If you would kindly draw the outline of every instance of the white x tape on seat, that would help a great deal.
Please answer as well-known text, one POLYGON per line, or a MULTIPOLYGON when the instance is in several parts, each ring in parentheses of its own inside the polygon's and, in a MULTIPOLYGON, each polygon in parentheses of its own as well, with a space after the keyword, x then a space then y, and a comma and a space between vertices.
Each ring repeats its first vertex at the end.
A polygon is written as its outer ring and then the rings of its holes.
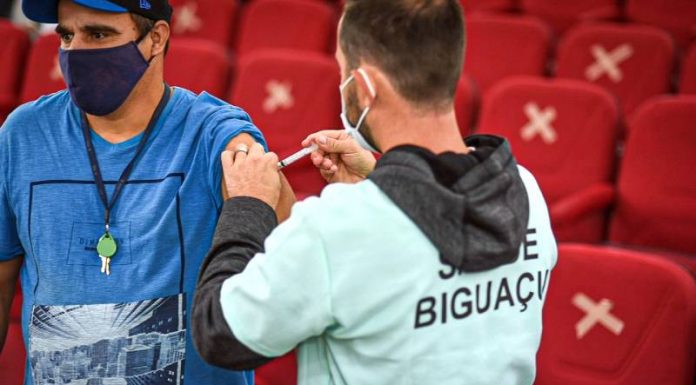
POLYGON ((524 106, 524 111, 530 122, 521 129, 521 137, 526 141, 530 141, 539 135, 546 144, 553 144, 558 138, 557 132, 551 124, 556 119, 557 113, 555 107, 549 107, 541 111, 538 105, 532 101, 524 106))
POLYGON ((174 33, 181 34, 187 32, 195 32, 201 29, 203 24, 197 13, 197 3, 193 2, 189 2, 185 4, 174 8, 174 21, 172 28, 174 33))
POLYGON ((289 109, 294 106, 294 99, 292 93, 292 86, 290 82, 280 82, 275 80, 271 80, 266 84, 266 88, 268 95, 263 104, 263 110, 267 113, 273 113, 280 108, 289 109))
POLYGON ((591 48, 591 52, 596 61, 586 69, 585 76, 590 81, 595 81, 605 74, 614 82, 617 83, 621 82, 623 78, 623 73, 620 68, 620 64, 624 61, 630 58, 633 54, 633 49, 631 45, 627 44, 622 44, 609 53, 600 45, 594 44, 591 48))
POLYGON ((598 323, 600 324, 616 335, 620 335, 624 327, 624 322, 609 312, 613 307, 613 302, 607 299, 603 299, 596 303, 589 297, 582 293, 577 293, 572 300, 573 304, 587 314, 575 325, 577 339, 581 339, 598 323))

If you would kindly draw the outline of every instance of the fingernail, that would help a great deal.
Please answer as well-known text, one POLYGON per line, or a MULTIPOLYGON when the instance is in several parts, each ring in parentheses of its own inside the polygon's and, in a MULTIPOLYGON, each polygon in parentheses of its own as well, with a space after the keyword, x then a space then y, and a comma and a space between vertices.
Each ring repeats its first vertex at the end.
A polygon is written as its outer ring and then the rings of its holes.
POLYGON ((327 142, 327 138, 324 136, 319 136, 317 140, 320 144, 326 144, 327 142))

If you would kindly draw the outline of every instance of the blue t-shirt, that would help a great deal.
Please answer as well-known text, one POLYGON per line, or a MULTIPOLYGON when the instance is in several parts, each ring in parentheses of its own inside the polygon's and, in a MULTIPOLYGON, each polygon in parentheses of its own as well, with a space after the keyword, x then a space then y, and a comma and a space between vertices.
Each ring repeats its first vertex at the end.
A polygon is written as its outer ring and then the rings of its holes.
MULTIPOLYGON (((97 384, 141 384, 232 385, 253 383, 253 373, 228 371, 205 364, 194 348, 188 331, 190 308, 200 265, 210 245, 222 203, 220 154, 232 138, 245 131, 265 146, 264 138, 245 112, 205 93, 198 95, 176 87, 111 214, 111 229, 120 249, 111 262, 111 276, 100 273, 101 261, 96 252, 96 242, 104 231, 104 209, 96 188, 82 133, 80 112, 65 91, 50 95, 19 107, 8 119, 0 131, 0 262, 24 255, 21 277, 24 300, 22 316, 27 355, 26 384, 70 383, 97 384)), ((133 156, 141 136, 113 145, 92 132, 92 136, 109 198, 120 175, 133 156)))

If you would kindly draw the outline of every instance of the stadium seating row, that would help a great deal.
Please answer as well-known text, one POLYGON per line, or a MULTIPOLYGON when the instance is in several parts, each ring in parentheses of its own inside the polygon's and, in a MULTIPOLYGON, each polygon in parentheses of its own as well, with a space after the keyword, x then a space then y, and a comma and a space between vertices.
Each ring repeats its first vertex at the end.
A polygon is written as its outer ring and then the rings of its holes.
MULTIPOLYGON (((511 75, 530 75, 543 76, 548 73, 561 78, 578 79, 601 85, 618 97, 626 114, 630 114, 640 104, 652 96, 670 92, 673 71, 677 64, 674 43, 667 33, 655 27, 633 24, 603 23, 581 24, 567 31, 558 45, 553 68, 547 65, 551 56, 553 35, 543 22, 532 17, 475 14, 469 18, 467 26, 469 40, 464 71, 474 79, 483 93, 500 80, 511 75)), ((685 62, 682 66, 686 83, 679 83, 682 91, 691 89, 688 71, 696 71, 694 63, 685 62)))
MULTIPOLYGON (((551 56, 553 36, 548 27, 541 21, 532 17, 478 13, 468 19, 468 44, 464 70, 472 79, 479 92, 484 93, 497 82, 509 76, 520 75, 542 76, 552 74, 558 77, 583 80, 601 85, 619 98, 623 112, 629 116, 639 104, 653 96, 670 92, 674 77, 681 93, 696 93, 696 44, 685 54, 680 66, 673 42, 667 33, 657 28, 643 25, 608 23, 581 24, 568 31, 559 43, 554 68, 548 64, 551 56), (679 68, 679 76, 674 76, 674 68, 679 68)), ((263 33, 253 33, 254 23, 235 61, 215 43, 199 39, 175 39, 167 59, 167 78, 171 83, 183 86, 197 92, 205 90, 223 98, 227 97, 233 67, 238 67, 245 57, 256 51, 271 47, 299 50, 304 48, 293 44, 294 40, 308 42, 313 40, 293 35, 291 28, 272 44, 263 33)), ((7 23, 0 22, 0 32, 7 37, 0 45, 0 50, 8 60, 2 63, 0 90, 0 120, 19 102, 32 100, 44 94, 65 88, 57 61, 58 37, 49 35, 41 37, 34 45, 29 56, 27 66, 23 65, 29 46, 27 36, 7 23)), ((326 53, 320 46, 326 43, 318 40, 313 47, 305 46, 302 55, 313 56, 313 52, 326 53)), ((317 29, 328 30, 327 25, 316 26, 313 36, 321 35, 317 29)), ((461 110, 462 118, 473 116, 461 110)), ((468 121, 460 121, 465 128, 471 125, 468 121)), ((256 0, 263 3, 277 0, 256 0)))
MULTIPOLYGON (((172 0, 175 10, 172 24, 175 35, 208 39, 228 47, 244 51, 245 35, 251 33, 263 40, 291 39, 295 42, 305 41, 306 45, 321 48, 329 48, 320 36, 327 36, 321 25, 335 23, 342 1, 302 0, 255 0, 241 3, 235 0, 172 0), (271 35, 268 31, 284 30, 293 20, 301 20, 313 25, 290 28, 289 33, 271 35), (303 38, 294 40, 298 35, 303 38)), ((655 1, 651 0, 585 0, 581 1, 567 0, 461 0, 466 13, 487 12, 520 12, 546 20, 556 33, 561 34, 577 23, 600 20, 621 21, 651 25, 667 30, 681 47, 686 47, 696 34, 696 4, 690 0, 655 1)))
POLYGON ((487 12, 493 11, 500 12, 520 11, 543 19, 550 24, 557 33, 562 33, 575 24, 590 21, 606 20, 631 22, 656 26, 668 31, 682 48, 687 46, 696 34, 696 4, 691 0, 669 0, 665 1, 645 0, 585 0, 581 1, 569 0, 462 0, 465 11, 474 12, 480 11, 487 12))

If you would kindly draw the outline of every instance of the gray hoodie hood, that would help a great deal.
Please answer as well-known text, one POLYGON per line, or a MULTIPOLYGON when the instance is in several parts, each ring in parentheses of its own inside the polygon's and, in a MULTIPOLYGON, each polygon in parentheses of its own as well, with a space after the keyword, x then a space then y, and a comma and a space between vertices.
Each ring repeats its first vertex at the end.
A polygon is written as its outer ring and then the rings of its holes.
POLYGON ((369 178, 411 219, 439 250, 442 261, 463 271, 472 272, 489 270, 515 261, 526 232, 529 214, 529 203, 525 187, 520 177, 515 159, 506 140, 497 136, 476 135, 465 139, 467 145, 476 149, 469 154, 444 153, 437 155, 423 148, 414 146, 400 146, 385 153, 369 178))

